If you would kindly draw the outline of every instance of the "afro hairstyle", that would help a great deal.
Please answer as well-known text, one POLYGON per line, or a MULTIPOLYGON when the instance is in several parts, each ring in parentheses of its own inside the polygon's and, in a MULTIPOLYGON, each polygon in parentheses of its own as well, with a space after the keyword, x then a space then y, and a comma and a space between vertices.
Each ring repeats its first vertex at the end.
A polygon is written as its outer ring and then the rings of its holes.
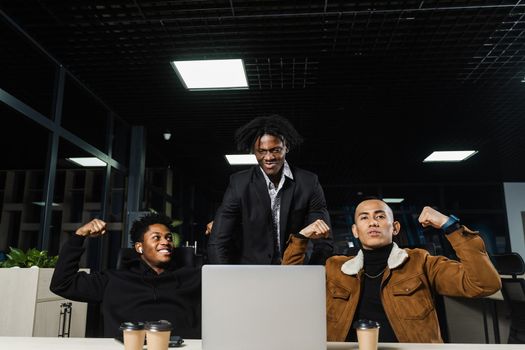
POLYGON ((258 138, 266 134, 277 137, 282 140, 285 145, 289 150, 301 144, 303 139, 291 123, 287 119, 275 114, 273 115, 258 117, 237 129, 234 136, 235 142, 238 150, 242 152, 250 152, 258 138))

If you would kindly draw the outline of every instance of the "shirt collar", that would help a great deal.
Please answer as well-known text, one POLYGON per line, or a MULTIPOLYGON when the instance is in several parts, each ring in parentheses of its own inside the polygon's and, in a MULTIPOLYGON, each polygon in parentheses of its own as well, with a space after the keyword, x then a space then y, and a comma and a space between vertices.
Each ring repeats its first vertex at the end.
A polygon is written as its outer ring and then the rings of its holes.
MULTIPOLYGON (((345 274, 350 275, 355 275, 363 268, 364 264, 364 260, 363 251, 359 250, 358 254, 353 258, 344 263, 341 267, 341 271, 345 274)), ((388 258, 387 264, 390 270, 399 267, 408 257, 407 252, 403 249, 399 248, 397 244, 394 241, 392 249, 388 258)))
MULTIPOLYGON (((289 165, 287 161, 285 160, 284 162, 283 169, 280 181, 279 183, 284 182, 283 179, 284 181, 283 177, 286 177, 292 180, 294 180, 294 178, 289 165)), ((267 185, 267 188, 269 188, 272 183, 271 181, 262 168, 262 167, 259 166, 259 168, 263 175, 267 185)))

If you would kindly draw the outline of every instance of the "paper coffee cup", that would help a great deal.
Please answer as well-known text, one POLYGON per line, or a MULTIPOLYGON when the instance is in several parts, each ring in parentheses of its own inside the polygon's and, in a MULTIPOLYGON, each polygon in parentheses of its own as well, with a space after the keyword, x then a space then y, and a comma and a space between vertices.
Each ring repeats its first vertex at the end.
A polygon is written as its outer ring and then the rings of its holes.
POLYGON ((120 325, 120 329, 123 333, 123 338, 125 350, 142 350, 144 344, 145 334, 144 323, 140 322, 125 322, 120 325))
POLYGON ((380 325, 377 321, 365 320, 361 319, 353 323, 356 330, 358 342, 359 350, 377 350, 379 330, 380 325))
POLYGON ((172 324, 168 321, 164 320, 154 321, 146 322, 145 326, 147 342, 147 346, 148 350, 167 350, 169 345, 169 341, 172 328, 172 324))

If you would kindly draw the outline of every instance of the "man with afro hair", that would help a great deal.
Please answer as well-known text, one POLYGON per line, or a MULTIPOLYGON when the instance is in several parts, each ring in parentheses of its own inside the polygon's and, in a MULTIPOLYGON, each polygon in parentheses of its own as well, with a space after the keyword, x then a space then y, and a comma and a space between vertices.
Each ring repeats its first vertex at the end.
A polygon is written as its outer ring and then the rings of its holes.
POLYGON ((290 166, 286 160, 287 153, 302 143, 302 138, 290 122, 277 114, 253 119, 235 132, 235 140, 239 151, 253 153, 256 157, 258 165, 231 175, 229 185, 223 197, 223 201, 214 218, 208 243, 208 259, 210 263, 271 264, 280 264, 286 244, 290 235, 296 235, 303 229, 308 228, 324 238, 314 241, 313 250, 309 260, 309 264, 322 264, 332 253, 332 239, 329 234, 330 230, 330 221, 323 191, 316 175, 308 171, 290 166))

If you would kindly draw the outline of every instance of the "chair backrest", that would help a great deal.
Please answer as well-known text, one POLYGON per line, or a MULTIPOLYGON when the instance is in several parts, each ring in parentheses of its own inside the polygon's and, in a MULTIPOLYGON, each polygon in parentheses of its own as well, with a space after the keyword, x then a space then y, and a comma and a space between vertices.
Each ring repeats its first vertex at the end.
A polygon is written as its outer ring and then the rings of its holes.
POLYGON ((181 246, 174 249, 173 254, 175 261, 177 266, 198 267, 202 267, 202 256, 195 253, 195 248, 190 246, 186 247, 185 246, 181 246))
POLYGON ((507 342, 510 344, 520 344, 525 343, 525 280, 522 278, 514 278, 502 278, 502 293, 505 301, 508 305, 510 310, 510 327, 509 336, 507 342))
POLYGON ((523 259, 518 253, 512 252, 511 253, 497 254, 491 255, 491 258, 499 274, 504 275, 510 275, 514 277, 517 275, 521 275, 525 273, 525 264, 523 259))
POLYGON ((511 304, 518 303, 523 303, 521 308, 525 307, 525 280, 521 278, 502 278, 502 292, 505 299, 510 300, 511 304))
POLYGON ((505 302, 509 305, 511 319, 509 336, 507 341, 509 344, 514 343, 521 343, 525 342, 525 317, 525 279, 516 275, 521 275, 525 273, 525 264, 521 256, 516 253, 500 254, 492 255, 491 258, 500 275, 505 275, 501 278, 502 286, 502 292, 505 302), (512 277, 503 277, 509 275, 512 277))
POLYGON ((130 259, 135 255, 137 254, 134 248, 121 248, 118 253, 118 255, 116 265, 116 269, 119 270, 123 269, 123 261, 129 260, 130 259))

